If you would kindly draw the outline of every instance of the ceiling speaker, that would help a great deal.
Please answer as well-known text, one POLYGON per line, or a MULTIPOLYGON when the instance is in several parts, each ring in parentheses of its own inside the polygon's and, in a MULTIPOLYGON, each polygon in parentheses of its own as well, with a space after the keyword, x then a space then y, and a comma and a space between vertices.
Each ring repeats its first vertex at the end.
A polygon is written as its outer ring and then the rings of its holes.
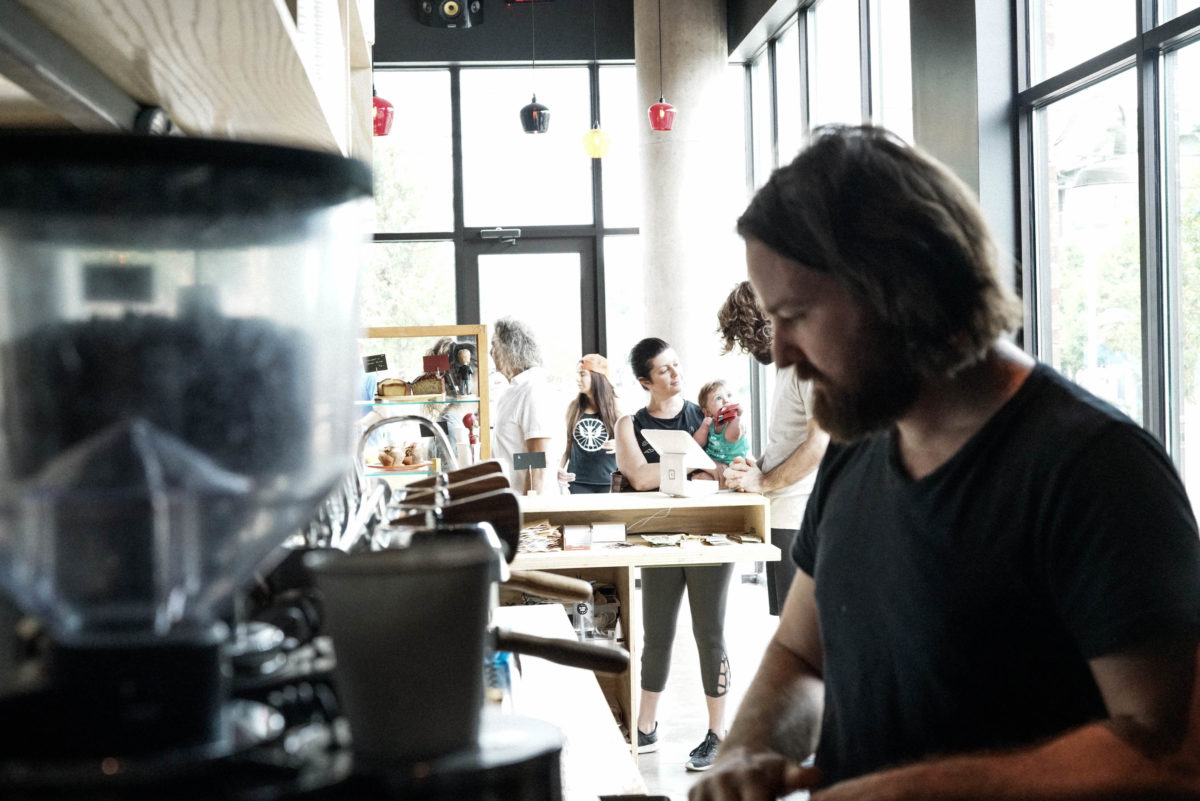
POLYGON ((432 27, 443 28, 466 28, 483 23, 482 0, 417 0, 419 22, 432 27))

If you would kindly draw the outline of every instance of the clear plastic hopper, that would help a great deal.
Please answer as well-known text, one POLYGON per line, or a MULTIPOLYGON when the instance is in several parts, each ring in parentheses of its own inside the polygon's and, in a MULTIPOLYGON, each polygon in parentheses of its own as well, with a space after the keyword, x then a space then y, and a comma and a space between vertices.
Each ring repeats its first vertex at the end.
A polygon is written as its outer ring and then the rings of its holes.
POLYGON ((138 651, 165 643, 209 642, 236 595, 284 540, 310 518, 321 499, 350 467, 355 443, 352 406, 357 381, 355 274, 366 229, 371 174, 364 164, 327 154, 251 144, 187 139, 74 135, 0 136, 0 587, 21 609, 43 620, 53 641, 68 650, 138 651))

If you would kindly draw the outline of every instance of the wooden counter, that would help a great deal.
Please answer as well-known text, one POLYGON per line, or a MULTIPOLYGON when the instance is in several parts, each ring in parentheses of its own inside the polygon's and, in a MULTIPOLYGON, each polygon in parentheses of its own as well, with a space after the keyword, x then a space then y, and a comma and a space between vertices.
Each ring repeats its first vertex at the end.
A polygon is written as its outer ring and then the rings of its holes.
MULTIPOLYGON (((780 550, 769 543, 769 505, 759 494, 724 492, 697 498, 677 498, 658 492, 554 496, 524 496, 520 500, 524 526, 544 519, 557 526, 596 523, 625 523, 628 546, 594 542, 591 549, 518 554, 511 564, 513 570, 544 570, 613 585, 621 605, 620 622, 630 654, 630 670, 616 677, 600 675, 602 682, 619 712, 619 721, 627 737, 635 728, 640 694, 640 650, 642 635, 640 597, 634 588, 635 568, 780 560, 780 550), (650 546, 638 532, 677 532, 699 537, 710 534, 752 534, 763 538, 765 542, 709 545, 698 539, 688 539, 675 546, 650 546)), ((636 740, 630 748, 636 761, 636 740)))
MULTIPOLYGON (((646 787, 594 675, 586 670, 563 666, 540 658, 522 655, 520 675, 513 677, 513 713, 544 720, 557 726, 563 734, 564 744, 561 762, 564 801, 594 801, 601 795, 646 794, 646 787)), ((572 640, 575 635, 564 609, 556 604, 502 607, 494 609, 493 622, 498 626, 531 635, 572 640)))

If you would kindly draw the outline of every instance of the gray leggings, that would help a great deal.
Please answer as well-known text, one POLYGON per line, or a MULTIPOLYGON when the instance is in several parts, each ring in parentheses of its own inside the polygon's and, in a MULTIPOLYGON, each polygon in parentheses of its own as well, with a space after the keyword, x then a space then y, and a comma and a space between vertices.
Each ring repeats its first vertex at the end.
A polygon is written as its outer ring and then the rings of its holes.
POLYGON ((729 672, 723 633, 727 594, 734 566, 732 562, 718 565, 642 568, 641 575, 644 632, 641 686, 644 691, 661 692, 666 688, 680 603, 686 586, 691 614, 693 634, 699 655, 702 684, 707 697, 725 696, 729 686, 729 672))

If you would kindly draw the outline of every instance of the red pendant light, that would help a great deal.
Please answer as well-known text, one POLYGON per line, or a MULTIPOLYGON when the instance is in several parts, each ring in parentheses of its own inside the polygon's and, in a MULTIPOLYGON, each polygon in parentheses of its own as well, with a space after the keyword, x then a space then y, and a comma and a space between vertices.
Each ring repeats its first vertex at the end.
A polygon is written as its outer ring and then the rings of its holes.
POLYGON ((390 132, 394 116, 394 107, 391 102, 376 95, 373 86, 373 132, 375 136, 386 136, 390 132))
POLYGON ((674 106, 665 102, 661 95, 658 103, 651 105, 648 111, 651 128, 656 131, 671 131, 676 115, 676 110, 674 106))
POLYGON ((651 129, 655 131, 671 131, 676 115, 676 108, 665 101, 662 88, 662 43, 661 0, 658 0, 658 46, 660 82, 660 97, 658 102, 650 106, 648 112, 651 129))

